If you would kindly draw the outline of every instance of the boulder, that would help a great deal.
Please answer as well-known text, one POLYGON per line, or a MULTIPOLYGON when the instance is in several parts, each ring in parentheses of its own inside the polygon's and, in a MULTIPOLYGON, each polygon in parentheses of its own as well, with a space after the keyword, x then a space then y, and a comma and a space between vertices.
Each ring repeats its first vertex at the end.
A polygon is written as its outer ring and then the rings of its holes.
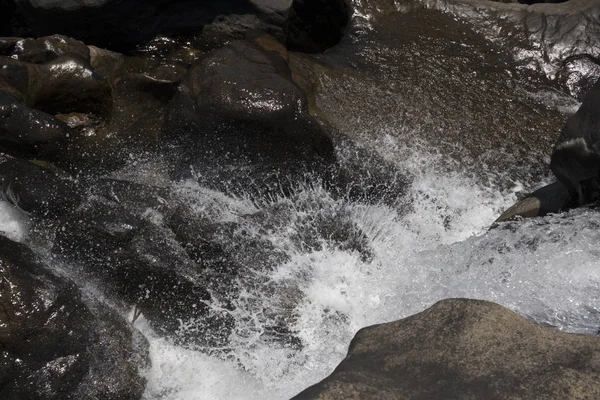
POLYGON ((595 200, 600 194, 600 104, 600 79, 586 95, 578 111, 568 119, 560 134, 551 156, 551 169, 560 182, 573 194, 577 196, 578 205, 582 205, 595 200))
POLYGON ((73 132, 67 124, 44 112, 28 107, 22 103, 15 97, 0 91, 0 141, 3 151, 11 153, 17 156, 37 155, 50 151, 53 145, 69 137, 73 132))
POLYGON ((0 163, 0 186, 2 198, 12 203, 17 207, 26 212, 41 217, 53 217, 74 211, 83 199, 83 191, 76 182, 64 173, 46 163, 32 162, 16 159, 9 159, 0 163))
MULTIPOLYGON (((105 295, 136 308, 147 318, 151 326, 159 333, 170 337, 180 343, 219 348, 226 343, 231 327, 231 318, 225 310, 212 310, 209 305, 211 298, 208 281, 209 275, 190 259, 176 240, 165 230, 146 219, 146 215, 135 215, 112 201, 94 196, 76 212, 65 216, 53 228, 55 236, 52 252, 64 261, 68 270, 72 268, 103 289, 105 295)), ((145 188, 150 200, 160 194, 145 188)))
POLYGON ((83 301, 81 293, 72 282, 54 273, 36 259, 33 253, 25 246, 0 236, 0 398, 8 400, 26 399, 55 400, 70 398, 98 398, 118 400, 140 400, 146 383, 139 373, 139 368, 148 367, 148 346, 141 335, 135 332, 113 311, 101 304, 95 303, 90 306, 83 301))
POLYGON ((566 333, 538 325, 497 304, 483 301, 463 299, 447 299, 439 302, 423 312, 401 320, 361 329, 352 340, 347 356, 329 377, 297 395, 292 399, 383 399, 510 399, 528 398, 558 399, 573 398, 594 400, 600 396, 600 338, 566 333))
POLYGON ((222 48, 210 53, 192 67, 170 104, 167 112, 166 135, 182 148, 184 155, 178 154, 174 157, 178 165, 176 178, 192 167, 198 171, 203 171, 202 182, 210 187, 240 193, 247 191, 278 193, 289 191, 291 182, 302 183, 306 176, 325 170, 334 159, 333 145, 326 129, 308 114, 308 104, 305 94, 292 80, 286 63, 287 51, 271 37, 262 36, 250 41, 235 41, 222 48), (226 171, 238 170, 234 175, 226 171))
POLYGON ((61 35, 53 35, 36 39, 30 38, 25 39, 8 37, 0 38, 0 54, 20 61, 37 64, 42 64, 53 60, 64 55, 76 55, 88 61, 90 58, 90 50, 83 42, 61 35))
POLYGON ((544 216, 550 213, 558 213, 566 210, 573 204, 573 196, 561 182, 555 182, 539 189, 528 195, 506 210, 496 219, 495 223, 512 220, 519 217, 526 218, 544 216))

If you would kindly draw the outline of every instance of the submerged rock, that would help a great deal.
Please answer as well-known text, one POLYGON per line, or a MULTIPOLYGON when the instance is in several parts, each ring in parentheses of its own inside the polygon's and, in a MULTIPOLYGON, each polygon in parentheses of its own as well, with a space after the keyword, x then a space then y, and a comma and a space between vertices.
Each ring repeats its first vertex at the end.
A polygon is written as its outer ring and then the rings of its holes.
POLYGON ((26 399, 59 400, 67 398, 97 398, 119 400, 136 400, 141 398, 146 383, 137 370, 147 366, 148 345, 138 333, 133 332, 119 316, 105 306, 95 302, 90 308, 83 300, 79 289, 70 281, 53 273, 37 260, 34 255, 27 247, 0 236, 0 398, 8 400, 26 399))
POLYGON ((382 10, 366 19, 356 14, 343 41, 320 56, 290 53, 289 63, 294 81, 307 93, 311 115, 323 119, 365 150, 397 163, 421 162, 420 156, 456 160, 461 166, 486 180, 493 171, 503 171, 510 181, 501 178, 493 182, 498 185, 513 185, 514 179, 529 180, 533 165, 543 166, 565 117, 563 111, 550 106, 549 97, 574 103, 573 99, 557 92, 555 86, 529 71, 523 71, 512 58, 509 50, 491 41, 471 24, 438 10, 424 8, 417 3, 406 2, 399 8, 381 1, 382 10))
POLYGON ((64 55, 77 55, 89 61, 90 57, 90 50, 83 42, 61 35, 54 35, 35 39, 31 38, 24 39, 8 37, 0 38, 0 54, 7 56, 20 61, 37 64, 42 64, 53 60, 64 55))
POLYGON ((435 400, 452 398, 463 399, 479 398, 496 399, 533 398, 556 399, 572 398, 595 399, 600 396, 600 358, 600 339, 596 337, 570 334, 537 325, 505 308, 490 302, 462 299, 447 299, 439 302, 423 312, 401 320, 362 329, 354 337, 347 356, 330 376, 299 394, 293 399, 396 399, 419 398, 435 400))

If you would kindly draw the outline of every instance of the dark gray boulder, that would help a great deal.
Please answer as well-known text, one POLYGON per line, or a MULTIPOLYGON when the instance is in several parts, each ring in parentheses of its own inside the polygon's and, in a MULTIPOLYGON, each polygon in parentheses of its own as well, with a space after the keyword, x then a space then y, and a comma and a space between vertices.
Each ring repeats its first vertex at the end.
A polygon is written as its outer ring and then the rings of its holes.
POLYGON ((9 37, 4 37, 0 38, 0 54, 21 61, 30 63, 41 64, 52 60, 63 55, 77 55, 89 61, 90 57, 90 50, 83 42, 61 35, 54 35, 35 39, 31 38, 24 39, 9 37))
POLYGON ((53 217, 74 211, 83 199, 83 191, 76 182, 64 173, 45 163, 38 163, 15 159, 9 159, 0 163, 0 196, 4 199, 9 201, 22 210, 40 217, 53 217))
POLYGON ((568 119, 559 136, 551 157, 551 170, 562 184, 566 186, 569 191, 577 196, 579 206, 597 199, 600 191, 600 79, 586 95, 580 108, 573 116, 568 119))
POLYGON ((555 399, 574 398, 591 400, 600 397, 600 358, 600 337, 569 334, 538 325, 497 304, 478 300, 448 299, 439 302, 423 312, 398 321, 364 328, 358 332, 352 341, 347 356, 329 377, 295 396, 294 400, 391 399, 508 399, 524 398, 537 399, 555 399))
POLYGON ((3 151, 19 156, 24 155, 36 155, 47 151, 50 145, 66 138, 73 133, 67 124, 44 112, 28 107, 13 96, 0 91, 0 143, 3 151))
POLYGON ((44 264, 40 263, 27 247, 0 236, 0 337, 0 398, 8 400, 27 399, 54 400, 92 398, 119 400, 136 400, 141 398, 146 382, 139 374, 139 368, 147 368, 148 356, 147 344, 139 333, 133 332, 122 319, 106 306, 96 303, 89 305, 85 303, 79 290, 72 282, 50 271, 44 264))

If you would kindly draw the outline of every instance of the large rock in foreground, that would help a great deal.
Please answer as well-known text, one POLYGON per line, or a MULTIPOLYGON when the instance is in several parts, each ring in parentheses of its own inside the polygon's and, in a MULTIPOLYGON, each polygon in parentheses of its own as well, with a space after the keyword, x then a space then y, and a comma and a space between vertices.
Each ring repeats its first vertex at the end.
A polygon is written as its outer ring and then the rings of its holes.
POLYGON ((600 338, 565 333, 537 325, 496 304, 484 301, 461 299, 447 299, 439 302, 423 312, 395 322, 368 327, 359 331, 353 340, 346 358, 329 377, 299 394, 293 399, 485 399, 600 399, 600 338))
POLYGON ((74 283, 56 274, 37 261, 33 253, 25 246, 0 236, 0 398, 7 400, 37 399, 42 400, 79 399, 132 400, 140 399, 145 386, 145 379, 139 375, 138 368, 147 366, 147 343, 138 331, 132 331, 116 313, 102 304, 84 302, 81 293, 74 283))

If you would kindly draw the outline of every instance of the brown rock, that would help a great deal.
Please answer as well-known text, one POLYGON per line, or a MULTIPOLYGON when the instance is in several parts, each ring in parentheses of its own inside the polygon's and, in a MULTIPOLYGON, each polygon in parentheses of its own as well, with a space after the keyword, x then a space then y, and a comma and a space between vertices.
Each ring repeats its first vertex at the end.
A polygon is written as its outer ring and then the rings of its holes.
POLYGON ((600 339, 596 337, 564 333, 538 325, 497 304, 484 301, 464 299, 448 299, 439 302, 423 312, 401 320, 362 329, 353 339, 347 356, 329 377, 299 394, 293 399, 345 399, 524 399, 600 399, 600 339))

